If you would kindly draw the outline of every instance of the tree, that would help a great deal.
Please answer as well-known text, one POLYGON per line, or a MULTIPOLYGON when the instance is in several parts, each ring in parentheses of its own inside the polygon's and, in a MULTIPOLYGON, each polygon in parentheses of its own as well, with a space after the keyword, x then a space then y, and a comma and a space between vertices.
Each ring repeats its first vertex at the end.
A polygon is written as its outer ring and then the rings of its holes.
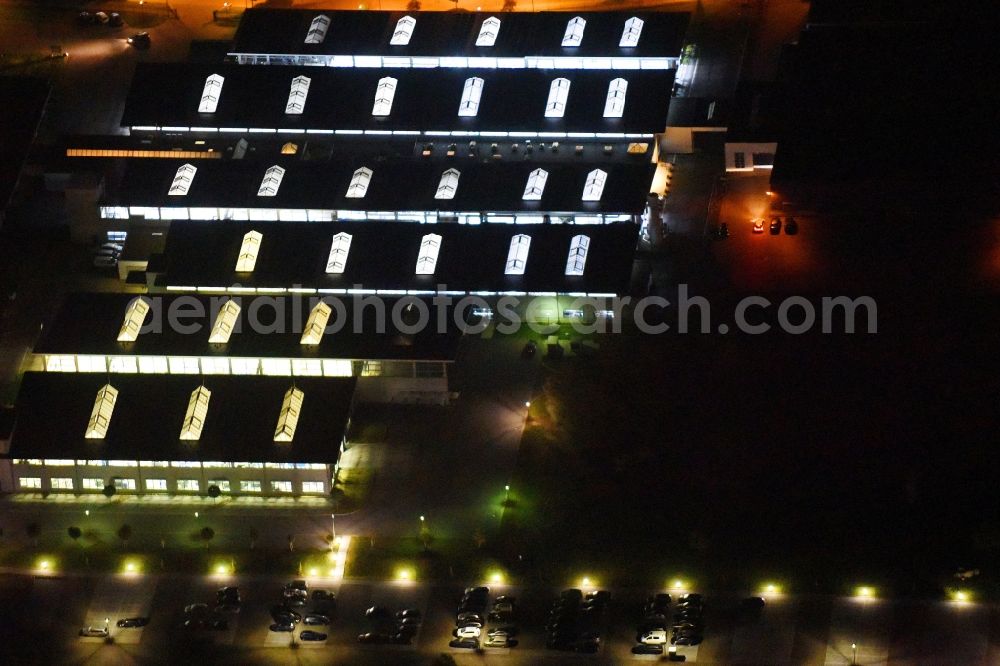
POLYGON ((476 529, 473 536, 473 539, 477 549, 481 549, 485 545, 486 541, 485 537, 483 533, 480 529, 476 529))
POLYGON ((214 538, 215 534, 214 530, 210 527, 206 526, 201 529, 200 534, 201 539, 205 542, 207 549, 210 542, 214 538))
POLYGON ((78 543, 78 541, 82 535, 82 530, 78 527, 74 526, 70 526, 67 530, 68 535, 74 542, 78 543))
POLYGON ((407 11, 421 11, 421 2, 418 0, 410 0, 407 5, 407 11))
POLYGON ((103 488, 102 492, 106 498, 110 499, 115 495, 117 491, 116 487, 112 484, 108 484, 103 488))
POLYGON ((259 537, 259 533, 255 528, 251 527, 249 530, 250 545, 250 549, 254 550, 256 542, 259 537))
POLYGON ((122 540, 124 549, 128 547, 128 541, 129 541, 132 535, 132 530, 131 526, 127 524, 123 524, 117 531, 117 536, 122 540))
POLYGON ((25 528, 26 534, 32 540, 35 547, 37 547, 38 543, 38 539, 41 533, 41 529, 40 525, 36 521, 31 523, 27 524, 25 528))
POLYGON ((214 500, 220 497, 221 493, 221 489, 217 485, 213 484, 208 487, 207 492, 208 496, 214 500))

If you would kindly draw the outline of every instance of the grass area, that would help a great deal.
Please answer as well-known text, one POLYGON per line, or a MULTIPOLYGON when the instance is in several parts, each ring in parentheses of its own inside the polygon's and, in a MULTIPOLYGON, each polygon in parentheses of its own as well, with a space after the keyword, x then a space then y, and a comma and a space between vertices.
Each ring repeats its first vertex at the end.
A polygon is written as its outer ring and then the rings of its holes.
POLYGON ((337 505, 337 512, 342 513, 347 513, 361 508, 371 488, 374 470, 368 468, 355 467, 340 469, 337 486, 344 493, 337 505))
POLYGON ((463 584, 473 582, 489 581, 497 573, 509 582, 513 573, 484 547, 480 548, 470 540, 427 538, 427 550, 419 538, 372 538, 359 537, 352 540, 351 549, 346 568, 346 577, 386 580, 451 581, 463 584))

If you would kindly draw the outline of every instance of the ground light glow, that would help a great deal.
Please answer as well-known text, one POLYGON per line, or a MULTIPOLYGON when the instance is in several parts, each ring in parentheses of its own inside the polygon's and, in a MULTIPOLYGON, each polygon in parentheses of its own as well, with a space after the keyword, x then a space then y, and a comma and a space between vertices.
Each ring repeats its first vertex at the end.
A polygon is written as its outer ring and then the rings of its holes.
POLYGON ((403 582, 410 582, 413 578, 413 572, 408 568, 399 568, 396 573, 396 580, 403 582))
POLYGON ((489 581, 493 584, 497 584, 498 585, 504 583, 504 577, 502 573, 498 571, 491 573, 489 577, 489 581))
POLYGON ((973 600, 973 596, 970 591, 962 589, 949 591, 949 597, 951 601, 961 604, 970 602, 973 600))
POLYGON ((226 575, 230 573, 230 569, 225 563, 219 563, 215 565, 213 570, 215 574, 220 575, 226 575))
POLYGON ((876 594, 876 590, 872 587, 868 586, 858 586, 855 590, 854 597, 861 599, 870 599, 875 598, 876 594))
POLYGON ((673 590, 682 591, 686 589, 686 583, 680 579, 676 579, 672 581, 670 586, 673 590))
POLYGON ((37 564, 37 568, 40 572, 45 573, 50 573, 53 568, 53 562, 49 559, 44 558, 39 560, 37 564))
POLYGON ((779 584, 768 582, 761 586, 760 591, 762 595, 770 596, 774 596, 782 594, 782 588, 779 584))
POLYGON ((128 559, 123 562, 122 568, 122 572, 129 575, 133 575, 141 573, 141 567, 140 562, 134 559, 128 559))

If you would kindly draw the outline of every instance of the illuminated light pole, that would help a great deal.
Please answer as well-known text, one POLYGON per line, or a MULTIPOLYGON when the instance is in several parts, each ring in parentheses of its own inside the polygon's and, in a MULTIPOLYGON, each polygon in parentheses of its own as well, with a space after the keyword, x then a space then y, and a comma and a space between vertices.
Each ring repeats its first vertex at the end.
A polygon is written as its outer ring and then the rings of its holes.
POLYGON ((505 486, 505 496, 504 503, 507 504, 509 499, 509 492, 510 488, 509 484, 505 486))
POLYGON ((856 642, 851 644, 852 652, 852 665, 856 665, 857 663, 857 646, 856 642))
POLYGON ((105 617, 104 621, 105 623, 105 632, 106 636, 110 636, 109 627, 110 617, 105 617))
POLYGON ((90 514, 90 512, 88 508, 86 511, 85 509, 85 516, 89 516, 90 514))

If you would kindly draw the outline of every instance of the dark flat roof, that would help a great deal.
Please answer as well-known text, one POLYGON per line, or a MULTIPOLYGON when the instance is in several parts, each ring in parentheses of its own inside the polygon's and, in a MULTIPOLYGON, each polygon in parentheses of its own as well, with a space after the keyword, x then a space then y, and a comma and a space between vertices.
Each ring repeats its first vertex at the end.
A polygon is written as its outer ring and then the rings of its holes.
POLYGON ((507 291, 574 293, 626 293, 638 235, 637 225, 624 223, 604 225, 519 225, 493 224, 476 226, 440 223, 433 225, 363 222, 349 223, 269 223, 215 222, 174 222, 168 235, 165 253, 156 267, 165 272, 165 284, 181 286, 217 286, 294 287, 341 289, 359 285, 368 289, 434 290, 441 283, 447 290, 500 292, 507 291), (422 237, 432 232, 443 237, 434 275, 415 275, 415 266, 422 237), (234 272, 243 236, 252 229, 264 234, 255 268, 252 274, 234 272), (524 275, 505 275, 505 266, 512 236, 524 233, 532 238, 524 275), (338 275, 325 273, 333 235, 344 231, 353 236, 344 274, 338 275), (565 276, 565 269, 572 237, 581 233, 591 239, 583 276, 565 276))
POLYGON ((230 53, 333 55, 347 54, 397 56, 531 56, 679 57, 691 14, 684 12, 618 11, 600 12, 400 12, 287 9, 256 9, 244 12, 230 53), (579 15, 587 21, 580 47, 561 47, 568 20, 579 15), (492 15, 501 20, 501 26, 493 47, 475 47, 482 22, 492 15), (629 48, 618 47, 626 21, 635 15, 644 21, 638 46, 629 48), (331 21, 325 40, 319 44, 305 44, 304 40, 314 17, 321 14, 328 16, 331 21), (417 20, 409 44, 393 46, 389 44, 399 19, 407 14, 417 20))
MULTIPOLYGON (((211 344, 208 340, 215 315, 228 297, 200 295, 162 294, 143 296, 153 304, 153 314, 147 315, 147 323, 152 323, 157 313, 161 314, 159 330, 142 333, 135 343, 119 343, 117 338, 127 306, 136 297, 129 294, 100 294, 78 293, 68 296, 44 331, 34 353, 57 354, 214 356, 218 357, 313 358, 364 360, 413 360, 452 361, 456 355, 462 333, 449 318, 445 332, 439 333, 433 325, 412 335, 401 333, 386 315, 383 332, 376 326, 376 312, 369 307, 356 316, 354 301, 344 296, 344 324, 338 332, 331 329, 338 324, 336 309, 319 346, 300 345, 301 334, 314 302, 308 297, 234 295, 241 307, 240 328, 233 332, 227 344, 211 344), (193 332, 183 332, 169 325, 169 313, 182 308, 187 312, 200 307, 201 316, 179 320, 182 324, 199 323, 201 328, 193 332), (255 320, 268 327, 259 331, 248 325, 251 310, 255 311, 255 320)), ((387 299, 387 314, 396 299, 387 299)))
POLYGON ((50 85, 45 79, 30 77, 12 77, 0 76, 0 98, 3 102, 0 106, 0 185, 0 218, 11 197, 23 164, 27 156, 49 95, 50 85))
POLYGON ((292 378, 245 376, 108 375, 104 373, 47 373, 29 372, 24 374, 16 406, 16 421, 9 455, 16 458, 53 458, 58 459, 326 463, 336 463, 340 444, 347 425, 355 383, 355 378, 295 378, 294 385, 304 392, 303 405, 292 443, 275 443, 273 436, 285 392, 292 386, 292 378), (119 392, 105 440, 87 440, 84 436, 97 391, 109 381, 119 392), (191 393, 202 383, 212 392, 202 435, 198 442, 178 439, 191 393))
MULTIPOLYGON (((107 197, 108 203, 131 206, 346 210, 355 211, 547 212, 616 213, 642 213, 655 168, 646 157, 637 162, 566 163, 507 158, 488 162, 457 161, 454 165, 461 173, 453 200, 434 199, 442 174, 450 166, 437 161, 417 159, 380 162, 360 157, 330 161, 307 161, 286 157, 267 162, 251 160, 192 160, 197 169, 187 196, 172 196, 167 194, 182 160, 160 159, 130 159, 119 194, 107 197), (588 173, 597 167, 608 173, 600 202, 581 201, 588 173), (529 173, 538 168, 544 168, 549 175, 540 201, 522 200, 529 173), (266 169, 273 164, 286 169, 276 197, 257 196, 266 169), (361 167, 369 167, 373 173, 365 198, 346 198, 353 173, 361 167)), ((559 151, 573 151, 572 144, 563 143, 559 151)))
POLYGON ((674 75, 672 70, 585 71, 581 70, 527 70, 395 69, 187 64, 183 63, 138 63, 122 118, 122 126, 155 126, 424 131, 520 131, 630 133, 650 134, 664 131, 674 75), (564 118, 544 117, 551 81, 561 77, 571 82, 564 118), (458 117, 465 79, 475 76, 484 80, 479 112, 476 117, 458 117), (602 117, 610 82, 618 77, 628 81, 625 106, 622 118, 602 117), (384 76, 398 80, 390 115, 381 118, 372 115, 377 86, 384 76), (303 114, 285 114, 292 79, 302 75, 311 79, 303 114), (225 78, 215 113, 197 112, 207 76, 218 74, 225 78))

